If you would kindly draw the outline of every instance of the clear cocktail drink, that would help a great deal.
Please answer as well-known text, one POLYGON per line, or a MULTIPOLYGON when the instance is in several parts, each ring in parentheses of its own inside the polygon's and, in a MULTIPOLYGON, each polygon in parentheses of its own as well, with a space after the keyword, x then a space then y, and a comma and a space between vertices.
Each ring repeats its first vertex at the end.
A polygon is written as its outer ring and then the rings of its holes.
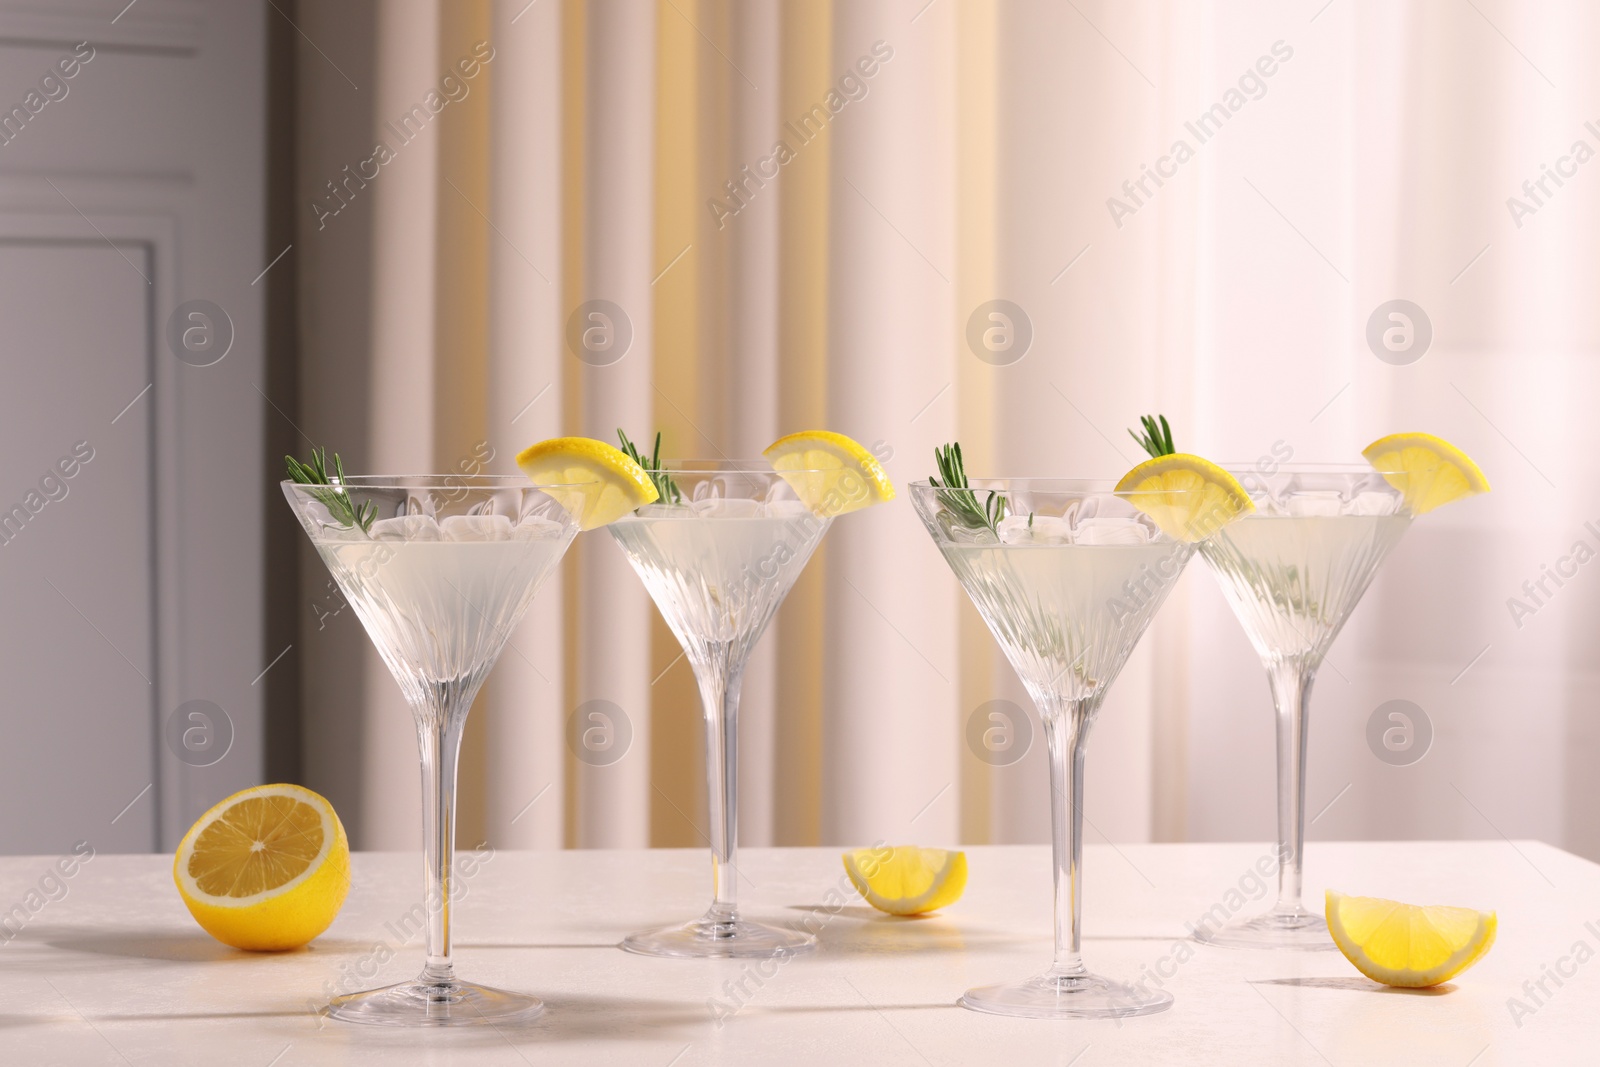
POLYGON ((455 976, 450 941, 456 777, 461 734, 472 701, 538 589, 567 548, 578 528, 568 508, 581 509, 579 486, 531 486, 524 477, 440 476, 411 478, 360 477, 329 487, 283 482, 289 503, 407 699, 417 730, 422 772, 427 957, 420 975, 412 981, 334 998, 327 1014, 345 1021, 401 1026, 465 1025, 527 1019, 543 1010, 539 998, 463 982, 455 976))
POLYGON ((771 957, 810 950, 816 940, 803 931, 754 922, 740 916, 737 899, 737 717, 740 687, 747 658, 830 525, 831 519, 813 513, 774 471, 751 465, 706 464, 663 472, 683 495, 680 503, 648 505, 608 527, 682 646, 699 683, 704 709, 710 838, 713 861, 713 899, 705 915, 691 922, 634 934, 623 940, 624 949, 642 954, 673 957, 771 957))
MULTIPOLYGON (((977 1011, 1034 1018, 1119 1017, 1149 1014, 1170 1007, 1173 998, 1162 989, 1119 982, 1088 971, 1080 951, 1083 774, 1087 737, 1106 693, 1194 551, 1193 544, 1172 539, 1125 497, 1103 484, 1032 479, 974 480, 969 489, 953 490, 918 481, 910 487, 919 515, 1034 701, 1044 727, 1050 771, 1055 893, 1055 957, 1049 969, 1022 981, 969 989, 960 1003, 977 1011)), ((1184 493, 1143 493, 1144 505, 1175 510, 1190 501, 1184 493)))
MULTIPOLYGON (((1266 670, 1276 712, 1279 899, 1264 915, 1223 925, 1200 927, 1195 936, 1209 943, 1233 947, 1335 948, 1322 915, 1302 906, 1305 776, 1309 698, 1317 669, 1382 563, 1412 522, 1400 490, 1371 468, 1287 467, 1267 476, 1255 471, 1236 471, 1257 509, 1222 529, 1200 549, 1266 670)), ((1390 478, 1404 484, 1403 476, 1391 473, 1390 478)))

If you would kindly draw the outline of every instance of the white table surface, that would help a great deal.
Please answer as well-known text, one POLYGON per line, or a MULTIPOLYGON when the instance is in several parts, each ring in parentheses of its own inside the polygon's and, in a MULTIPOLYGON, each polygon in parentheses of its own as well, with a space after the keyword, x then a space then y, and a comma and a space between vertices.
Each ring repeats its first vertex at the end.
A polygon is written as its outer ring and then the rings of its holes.
MULTIPOLYGON (((1498 909, 1500 940, 1475 968, 1439 991, 1390 992, 1362 978, 1338 953, 1282 954, 1221 950, 1178 940, 1268 849, 1253 844, 1089 846, 1086 857, 1085 954, 1092 969, 1124 979, 1161 964, 1177 1004, 1161 1015, 1115 1022, 1036 1022, 981 1015, 954 1005, 968 985, 1022 977, 1049 962, 1051 929, 1048 849, 1034 846, 969 848, 970 880, 964 899, 938 917, 898 921, 869 910, 849 890, 835 849, 748 849, 743 855, 745 909, 753 917, 794 921, 838 889, 851 899, 821 927, 821 950, 760 974, 749 961, 671 961, 630 955, 614 947, 624 933, 698 914, 709 891, 709 859, 704 851, 495 853, 468 880, 456 913, 456 966, 462 977, 543 996, 545 1016, 525 1028, 389 1031, 328 1021, 313 1011, 352 968, 370 971, 354 988, 409 978, 421 967, 419 942, 402 943, 392 926, 421 896, 420 860, 406 854, 356 854, 350 898, 330 931, 304 951, 257 956, 222 947, 195 926, 175 893, 168 856, 96 856, 0 950, 0 1064, 230 1064, 287 1067, 315 1064, 638 1064, 650 1067, 774 1063, 993 1064, 1435 1064, 1449 1067, 1600 1062, 1600 866, 1538 842, 1495 842, 1313 844, 1308 848, 1307 899, 1320 901, 1325 884, 1347 892, 1498 909), (742 979, 747 992, 732 1018, 716 1023, 709 1003, 742 979), (1536 1004, 1522 987, 1556 965, 1571 974, 1536 1004), (1534 1010, 1516 1017, 1507 1002, 1514 996, 1534 1010)), ((24 900, 54 858, 0 859, 0 909, 24 900)))

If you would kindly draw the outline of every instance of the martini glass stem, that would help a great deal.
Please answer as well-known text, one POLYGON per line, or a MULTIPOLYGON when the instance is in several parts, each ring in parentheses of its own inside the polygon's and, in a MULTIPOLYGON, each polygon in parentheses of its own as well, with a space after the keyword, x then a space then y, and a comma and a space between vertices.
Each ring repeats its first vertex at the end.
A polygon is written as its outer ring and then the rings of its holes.
POLYGON ((419 980, 430 985, 452 985, 454 981, 450 934, 457 770, 462 731, 476 686, 464 693, 454 683, 430 684, 414 709, 421 760, 422 781, 427 958, 419 980))
POLYGON ((718 643, 694 661, 694 671, 701 691, 704 707, 710 838, 713 866, 713 900, 706 917, 717 924, 732 924, 737 918, 737 713, 745 656, 729 643, 718 643))
POLYGON ((1268 678, 1276 712, 1277 757, 1279 893, 1275 911, 1282 913, 1302 913, 1303 848, 1305 827, 1305 778, 1309 700, 1315 673, 1315 667, 1296 660, 1282 660, 1268 666, 1268 678))
MULTIPOLYGON (((1058 978, 1082 976, 1087 973, 1081 955, 1081 914, 1082 812, 1085 748, 1091 700, 1059 700, 1053 714, 1047 710, 1044 718, 1052 791, 1052 828, 1054 891, 1055 949, 1051 974, 1058 978)), ((1041 710, 1048 708, 1048 702, 1041 702, 1041 710)))

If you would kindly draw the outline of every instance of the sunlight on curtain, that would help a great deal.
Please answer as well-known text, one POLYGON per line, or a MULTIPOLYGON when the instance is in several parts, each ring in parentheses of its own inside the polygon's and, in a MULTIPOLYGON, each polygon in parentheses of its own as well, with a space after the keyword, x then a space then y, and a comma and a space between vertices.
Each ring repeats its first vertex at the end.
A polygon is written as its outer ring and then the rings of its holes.
MULTIPOLYGON (((1600 853, 1592 648, 1600 620, 1565 592, 1508 618, 1507 599, 1590 532, 1582 491, 1597 326, 1594 176, 1579 168, 1520 218, 1505 206, 1588 129, 1598 15, 1561 8, 1348 4, 1011 3, 937 0, 386 0, 375 5, 373 130, 403 113, 480 38, 496 50, 483 75, 389 166, 370 194, 370 352, 318 352, 319 372, 367 376, 370 462, 379 469, 458 468, 475 455, 504 472, 520 447, 555 434, 662 436, 674 457, 751 457, 782 432, 835 428, 879 450, 898 485, 929 474, 932 446, 959 437, 974 471, 1116 477, 1139 457, 1124 428, 1147 410, 1172 415, 1184 448, 1243 463, 1288 448, 1297 460, 1349 461, 1380 433, 1424 428, 1462 444, 1488 471, 1496 492, 1417 523, 1342 636, 1316 691, 1309 794, 1313 837, 1535 836, 1600 853), (1395 696, 1421 703, 1437 730, 1433 754, 1401 770, 1372 759, 1363 734, 1373 708, 1395 696), (1374 306, 1403 296, 1433 316, 1433 350, 1409 367, 1375 359, 1363 331, 1374 306), (1021 307, 1031 340, 1019 359, 988 359, 967 339, 974 312, 997 298, 1021 307), (622 309, 632 340, 614 362, 574 346, 573 329, 597 300, 622 309), (1227 115, 1202 137, 1191 126, 1220 103, 1227 115)), ((1050 816, 1041 750, 1012 763, 982 759, 967 738, 992 701, 1033 718, 1025 695, 904 501, 838 521, 764 640, 745 684, 740 809, 744 844, 1043 841, 1050 816)), ((679 649, 606 533, 584 535, 514 638, 469 725, 459 838, 505 846, 704 846, 699 696, 679 649), (594 700, 622 711, 632 742, 614 763, 580 759, 568 741, 571 717, 594 700)), ((1272 825, 1272 717, 1259 666, 1206 571, 1196 562, 1118 681, 1095 732, 1086 806, 1091 840, 1268 838, 1272 825)), ((413 846, 417 784, 409 719, 370 649, 358 685, 332 677, 338 659, 309 654, 307 711, 360 752, 306 760, 317 776, 358 776, 356 841, 362 848, 413 846)), ((319 186, 334 150, 316 142, 302 169, 319 186)), ((308 329, 346 323, 332 300, 313 304, 308 329)))

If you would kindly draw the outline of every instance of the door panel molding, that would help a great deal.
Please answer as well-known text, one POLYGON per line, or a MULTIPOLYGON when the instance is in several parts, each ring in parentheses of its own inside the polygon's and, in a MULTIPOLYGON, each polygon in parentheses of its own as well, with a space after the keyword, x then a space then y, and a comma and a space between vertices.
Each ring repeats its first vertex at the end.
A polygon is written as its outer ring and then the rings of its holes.
MULTIPOLYGON (((16 211, 0 196, 0 246, 109 246, 127 255, 132 269, 148 274, 144 363, 150 394, 127 401, 152 404, 149 477, 155 493, 150 516, 150 541, 154 549, 150 570, 152 656, 155 673, 151 684, 149 777, 152 788, 145 800, 156 806, 149 848, 161 851, 170 832, 170 799, 177 794, 182 765, 161 744, 162 709, 171 704, 176 690, 182 634, 177 630, 177 546, 172 533, 182 519, 183 504, 177 492, 178 474, 174 462, 177 434, 181 425, 171 359, 160 359, 161 308, 172 307, 177 254, 176 220, 162 212, 95 215, 93 223, 75 214, 16 211)), ((108 427, 128 408, 103 413, 108 427)))
MULTIPOLYGON (((140 265, 148 257, 148 311, 140 358, 148 368, 150 417, 152 655, 151 790, 138 804, 154 804, 155 849, 171 849, 197 815, 227 794, 263 781, 263 673, 285 650, 266 645, 264 515, 273 467, 265 457, 264 293, 261 273, 285 248, 263 248, 266 211, 265 125, 268 22, 283 17, 260 0, 8 0, 0 0, 0 51, 91 41, 96 48, 140 54, 108 65, 52 122, 50 135, 8 144, 0 154, 0 244, 109 244, 140 265), (166 717, 190 699, 215 701, 228 715, 234 735, 226 758, 205 767, 184 763, 162 737, 166 717), (189 300, 206 300, 223 308, 233 328, 232 348, 222 361, 202 366, 169 350, 168 319, 189 300)), ((52 277, 45 315, 93 315, 93 291, 52 277)), ((118 322, 131 317, 129 293, 119 288, 118 322)), ((97 366, 93 351, 75 354, 72 366, 97 366)), ((273 670, 295 669, 297 649, 273 670)), ((25 628, 28 619, 11 613, 7 625, 25 628)), ((106 389, 81 397, 104 404, 106 389)), ((114 365, 128 368, 125 351, 114 365)))

